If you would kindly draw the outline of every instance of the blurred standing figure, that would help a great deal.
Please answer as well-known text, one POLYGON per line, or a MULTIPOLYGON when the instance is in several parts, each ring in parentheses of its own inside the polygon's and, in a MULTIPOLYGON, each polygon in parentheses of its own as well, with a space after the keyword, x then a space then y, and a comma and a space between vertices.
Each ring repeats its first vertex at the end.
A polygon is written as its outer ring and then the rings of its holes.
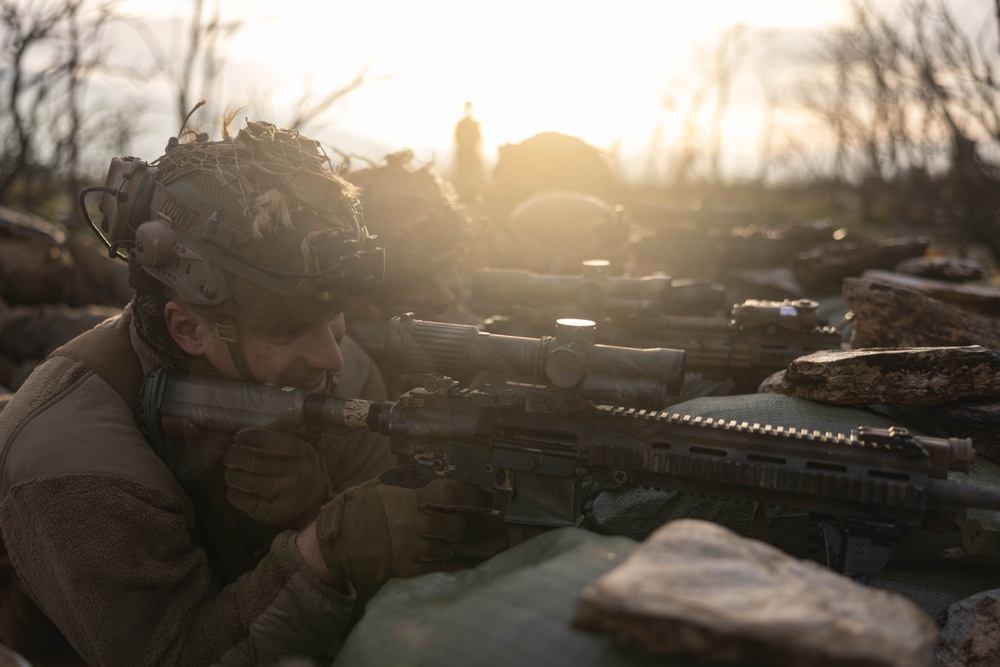
POLYGON ((454 184, 461 201, 467 203, 475 201, 483 192, 485 185, 485 174, 482 162, 480 124, 472 115, 472 101, 466 101, 464 117, 457 123, 454 134, 455 142, 454 184))

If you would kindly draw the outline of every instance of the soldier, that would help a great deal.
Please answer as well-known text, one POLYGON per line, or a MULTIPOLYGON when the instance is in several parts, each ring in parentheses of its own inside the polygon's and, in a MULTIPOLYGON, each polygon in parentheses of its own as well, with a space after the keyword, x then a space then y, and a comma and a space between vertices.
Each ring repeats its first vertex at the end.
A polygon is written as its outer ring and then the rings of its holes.
POLYGON ((412 152, 403 151, 386 156, 384 163, 348 173, 345 178, 362 190, 360 196, 366 224, 386 253, 386 273, 378 293, 367 298, 351 309, 348 320, 348 330, 376 360, 380 362, 385 327, 392 316, 411 311, 419 319, 443 322, 472 322, 476 318, 464 312, 460 297, 465 287, 461 262, 473 239, 471 222, 450 184, 438 177, 429 166, 414 168, 412 152))
POLYGON ((383 258, 360 221, 355 187, 334 175, 319 143, 266 123, 251 122, 237 134, 216 142, 171 140, 166 153, 151 165, 133 158, 113 161, 102 195, 102 236, 111 249, 126 249, 136 296, 120 315, 59 349, 36 369, 0 416, 0 534, 5 555, 0 562, 0 641, 34 660, 61 647, 89 664, 146 665, 258 664, 287 655, 318 657, 328 654, 358 602, 391 576, 409 576, 442 567, 463 534, 465 513, 490 509, 477 488, 441 479, 427 483, 367 481, 395 464, 385 442, 368 433, 309 442, 301 435, 250 428, 234 434, 164 433, 135 415, 132 408, 144 373, 157 368, 376 399, 384 397, 384 386, 367 356, 345 334, 344 308, 378 284, 383 258))
POLYGON ((454 179, 459 197, 463 202, 471 203, 481 196, 486 185, 486 179, 483 166, 481 149, 482 139, 480 124, 474 117, 472 113, 472 101, 466 101, 464 107, 464 116, 456 125, 454 133, 455 154, 454 179))

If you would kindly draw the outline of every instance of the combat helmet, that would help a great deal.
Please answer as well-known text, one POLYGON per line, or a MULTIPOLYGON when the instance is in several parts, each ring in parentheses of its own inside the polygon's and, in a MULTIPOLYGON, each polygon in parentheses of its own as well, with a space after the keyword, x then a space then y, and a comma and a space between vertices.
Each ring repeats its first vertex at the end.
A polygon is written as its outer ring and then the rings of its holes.
POLYGON ((529 197, 515 206, 503 224, 497 227, 494 241, 495 263, 501 266, 526 269, 540 273, 565 274, 579 273, 584 261, 598 259, 610 261, 614 271, 620 270, 627 245, 628 229, 621 206, 615 206, 596 196, 576 191, 546 191, 529 197))
POLYGON ((348 172, 344 178, 361 189, 361 204, 369 229, 387 253, 384 287, 390 289, 411 280, 425 277, 439 268, 456 261, 473 241, 470 220, 460 203, 453 185, 437 176, 430 165, 414 167, 412 151, 406 150, 385 156, 384 163, 348 172))
POLYGON ((109 250, 109 255, 128 261, 131 285, 139 296, 158 289, 195 306, 212 308, 224 317, 294 318, 338 311, 377 288, 384 271, 384 254, 367 232, 358 205, 356 188, 334 174, 328 158, 318 142, 265 122, 247 122, 245 129, 220 141, 171 139, 165 153, 151 164, 130 156, 112 160, 105 186, 83 189, 79 200, 85 218, 109 250), (84 198, 95 190, 103 193, 99 207, 104 216, 98 224, 89 216, 84 198))

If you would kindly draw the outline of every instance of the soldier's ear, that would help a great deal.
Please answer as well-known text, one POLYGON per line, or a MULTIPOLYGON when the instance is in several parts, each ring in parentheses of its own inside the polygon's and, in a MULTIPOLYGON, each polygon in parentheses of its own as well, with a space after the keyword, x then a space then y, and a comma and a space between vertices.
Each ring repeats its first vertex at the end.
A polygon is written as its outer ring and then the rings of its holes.
POLYGON ((164 307, 164 319, 170 336, 184 352, 193 356, 201 356, 205 354, 212 330, 211 324, 197 313, 188 304, 175 299, 168 301, 164 307))

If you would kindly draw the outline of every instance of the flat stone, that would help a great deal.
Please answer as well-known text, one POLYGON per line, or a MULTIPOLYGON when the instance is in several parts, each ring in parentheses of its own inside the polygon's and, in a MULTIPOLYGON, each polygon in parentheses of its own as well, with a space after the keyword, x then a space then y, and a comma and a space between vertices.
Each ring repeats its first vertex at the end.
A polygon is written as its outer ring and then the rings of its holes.
POLYGON ((869 588, 810 561, 797 559, 763 542, 746 538, 711 522, 687 519, 670 522, 651 535, 626 561, 580 592, 573 623, 577 628, 609 634, 622 644, 635 646, 657 656, 693 655, 700 663, 727 664, 838 666, 917 667, 930 666, 938 630, 933 621, 910 601, 891 592, 869 588))
POLYGON ((796 279, 811 292, 834 293, 839 289, 843 278, 860 275, 865 269, 890 269, 906 259, 923 256, 929 244, 925 237, 901 237, 879 241, 849 240, 829 242, 798 255, 793 265, 796 279))
POLYGON ((820 351, 794 359, 783 373, 770 376, 757 390, 761 393, 779 393, 809 400, 835 404, 940 405, 964 398, 1000 396, 1000 355, 980 345, 940 347, 865 348, 854 350, 820 351))
POLYGON ((1000 315, 1000 288, 989 285, 973 284, 965 284, 904 274, 897 271, 867 270, 862 273, 861 277, 907 289, 955 306, 969 312, 992 316, 1000 315))
POLYGON ((894 267, 895 272, 918 277, 945 281, 962 282, 982 279, 985 274, 982 264, 974 260, 962 257, 942 255, 942 256, 927 256, 908 259, 901 262, 894 267))

